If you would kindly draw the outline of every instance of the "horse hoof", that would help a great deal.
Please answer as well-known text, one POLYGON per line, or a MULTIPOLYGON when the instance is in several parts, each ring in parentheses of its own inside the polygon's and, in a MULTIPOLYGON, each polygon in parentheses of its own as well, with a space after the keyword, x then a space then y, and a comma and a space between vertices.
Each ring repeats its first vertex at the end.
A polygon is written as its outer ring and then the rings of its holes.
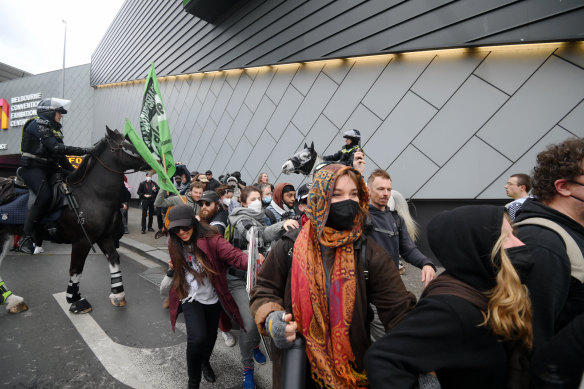
POLYGON ((23 302, 20 303, 13 306, 8 309, 9 313, 18 313, 23 312, 28 310, 28 306, 23 302))
POLYGON ((92 311, 92 307, 88 301, 84 298, 72 303, 69 309, 70 312, 76 314, 88 313, 88 312, 92 311))
POLYGON ((124 297, 120 298, 116 297, 110 297, 110 301, 113 306, 119 307, 123 307, 126 305, 126 301, 124 297))

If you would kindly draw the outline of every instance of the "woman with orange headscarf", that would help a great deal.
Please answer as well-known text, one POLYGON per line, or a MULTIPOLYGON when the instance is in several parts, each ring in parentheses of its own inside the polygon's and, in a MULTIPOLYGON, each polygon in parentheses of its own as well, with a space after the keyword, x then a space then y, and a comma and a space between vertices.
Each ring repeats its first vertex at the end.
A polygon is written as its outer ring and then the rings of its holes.
POLYGON ((407 291, 389 255, 373 241, 367 239, 363 232, 363 225, 368 209, 368 191, 359 172, 347 166, 332 163, 317 171, 309 194, 306 214, 310 220, 299 230, 288 231, 272 248, 259 274, 250 303, 258 328, 263 334, 271 336, 276 347, 273 353, 273 388, 281 387, 283 349, 289 348, 298 333, 306 339, 306 356, 308 364, 305 387, 341 388, 369 386, 363 363, 364 354, 370 343, 368 302, 375 304, 386 330, 396 325, 415 304, 415 297, 407 291))

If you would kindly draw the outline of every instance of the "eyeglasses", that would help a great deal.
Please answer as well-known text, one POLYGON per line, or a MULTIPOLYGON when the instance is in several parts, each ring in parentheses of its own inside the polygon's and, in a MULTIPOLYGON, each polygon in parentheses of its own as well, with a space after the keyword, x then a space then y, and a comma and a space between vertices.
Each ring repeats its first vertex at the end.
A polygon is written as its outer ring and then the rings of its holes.
POLYGON ((204 200, 202 200, 198 202, 201 207, 204 206, 208 207, 211 206, 212 203, 204 200))
POLYGON ((191 226, 179 226, 170 228, 170 232, 176 235, 178 235, 180 231, 187 232, 193 229, 193 225, 189 225, 191 226))

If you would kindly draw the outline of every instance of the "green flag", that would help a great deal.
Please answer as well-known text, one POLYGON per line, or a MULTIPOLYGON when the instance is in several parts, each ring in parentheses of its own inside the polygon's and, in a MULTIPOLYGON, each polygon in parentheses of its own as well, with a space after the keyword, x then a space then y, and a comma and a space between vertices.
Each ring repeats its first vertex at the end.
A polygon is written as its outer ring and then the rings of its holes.
POLYGON ((142 108, 140 115, 140 127, 143 141, 149 150, 156 155, 164 163, 166 171, 169 177, 173 176, 176 169, 174 160, 172 154, 173 147, 165 109, 161 96, 154 67, 154 63, 152 63, 145 85, 142 108))
POLYGON ((161 188, 169 192, 179 195, 179 193, 173 184, 172 181, 159 163, 156 155, 150 151, 143 140, 139 136, 127 118, 126 121, 123 135, 128 137, 139 153, 143 158, 156 172, 159 178, 158 183, 161 188))

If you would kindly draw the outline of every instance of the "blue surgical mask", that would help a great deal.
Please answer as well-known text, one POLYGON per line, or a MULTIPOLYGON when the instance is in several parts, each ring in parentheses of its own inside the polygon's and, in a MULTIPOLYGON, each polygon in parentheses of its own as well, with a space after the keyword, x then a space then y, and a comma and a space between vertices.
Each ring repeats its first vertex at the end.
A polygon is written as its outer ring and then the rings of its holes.
POLYGON ((265 197, 264 197, 262 201, 263 201, 264 204, 270 204, 272 200, 272 197, 271 196, 267 196, 265 197))

